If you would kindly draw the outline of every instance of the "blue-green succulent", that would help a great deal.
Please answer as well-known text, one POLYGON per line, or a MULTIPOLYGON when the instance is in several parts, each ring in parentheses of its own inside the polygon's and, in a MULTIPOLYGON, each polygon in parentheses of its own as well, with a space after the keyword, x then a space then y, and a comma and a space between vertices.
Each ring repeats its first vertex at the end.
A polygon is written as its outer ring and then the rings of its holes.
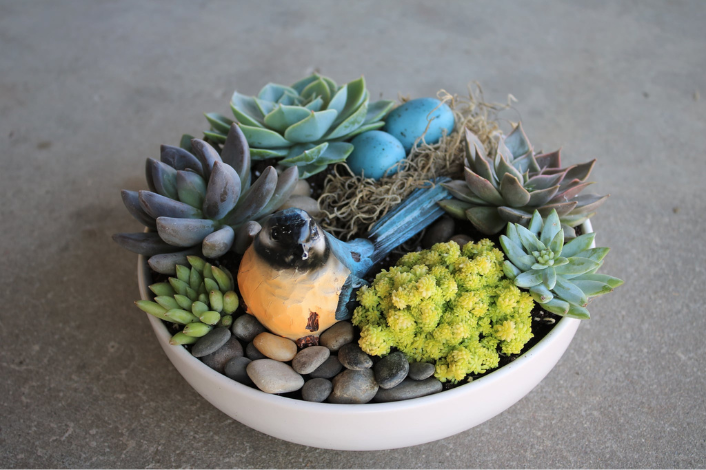
MULTIPOLYGON (((269 83, 255 96, 248 96, 235 92, 231 100, 231 107, 236 119, 250 146, 252 159, 282 158, 279 163, 283 166, 299 166, 300 178, 304 179, 323 170, 330 164, 344 161, 353 150, 353 145, 345 141, 363 132, 384 127, 383 119, 394 105, 393 101, 382 100, 371 103, 363 76, 339 87, 332 79, 314 73, 290 86, 269 83)), ((207 113, 206 116, 211 125, 211 130, 204 133, 207 138, 217 143, 224 142, 233 120, 217 113, 207 113)))
POLYGON ((597 273, 610 249, 604 247, 592 248, 596 233, 589 233, 578 236, 565 245, 560 219, 556 211, 552 210, 547 219, 543 220, 539 212, 535 211, 527 228, 520 224, 507 223, 506 235, 500 236, 500 243, 508 259, 504 262, 503 269, 505 273, 518 287, 528 289, 533 298, 546 310, 559 315, 582 319, 590 318, 589 312, 586 308, 590 298, 605 294, 624 283, 621 279, 597 273))
POLYGON ((124 248, 149 257, 149 264, 156 272, 174 275, 177 263, 186 264, 186 255, 203 255, 209 258, 218 258, 231 249, 242 252, 252 237, 260 228, 258 221, 270 214, 285 203, 294 190, 298 180, 298 167, 292 167, 279 174, 271 165, 251 184, 251 160, 247 142, 238 125, 232 125, 220 154, 206 142, 196 139, 189 141, 192 153, 182 148, 163 145, 161 149, 161 161, 147 159, 146 176, 150 191, 122 191, 123 202, 130 213, 144 225, 152 230, 147 232, 114 234, 113 239, 124 248))

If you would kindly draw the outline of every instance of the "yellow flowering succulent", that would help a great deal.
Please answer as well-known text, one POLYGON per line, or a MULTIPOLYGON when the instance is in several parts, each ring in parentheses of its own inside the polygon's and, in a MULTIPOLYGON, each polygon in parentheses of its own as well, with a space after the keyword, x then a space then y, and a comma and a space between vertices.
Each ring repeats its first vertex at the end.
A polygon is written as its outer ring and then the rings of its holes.
POLYGON ((482 240, 477 243, 468 243, 462 249, 454 242, 440 243, 427 250, 407 254, 393 267, 378 274, 372 285, 361 288, 358 293, 359 306, 354 312, 353 323, 361 328, 360 347, 370 355, 387 355, 393 346, 404 353, 412 361, 434 362, 436 366, 435 376, 442 381, 458 382, 471 373, 483 373, 498 366, 500 354, 518 354, 531 337, 531 313, 534 303, 530 295, 521 291, 503 274, 504 255, 488 240, 482 240))

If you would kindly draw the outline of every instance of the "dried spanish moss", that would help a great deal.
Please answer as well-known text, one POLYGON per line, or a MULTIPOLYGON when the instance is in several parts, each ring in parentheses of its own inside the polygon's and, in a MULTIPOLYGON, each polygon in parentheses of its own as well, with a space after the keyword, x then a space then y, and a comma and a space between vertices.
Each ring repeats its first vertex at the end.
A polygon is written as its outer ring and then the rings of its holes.
MULTIPOLYGON (((474 82, 468 86, 468 97, 459 97, 442 90, 437 93, 438 98, 449 105, 454 113, 456 121, 454 132, 444 136, 437 144, 429 145, 420 136, 408 158, 396 164, 399 170, 395 175, 375 180, 354 175, 345 163, 337 165, 325 181, 323 191, 318 204, 326 215, 323 225, 325 229, 340 238, 346 240, 364 235, 372 225, 414 190, 423 186, 436 177, 445 176, 457 179, 462 178, 464 162, 463 129, 467 128, 477 135, 490 154, 494 150, 494 137, 499 134, 498 113, 510 107, 510 102, 515 99, 510 95, 507 104, 485 103, 481 86, 474 82)), ((402 98, 402 103, 408 99, 402 98)))

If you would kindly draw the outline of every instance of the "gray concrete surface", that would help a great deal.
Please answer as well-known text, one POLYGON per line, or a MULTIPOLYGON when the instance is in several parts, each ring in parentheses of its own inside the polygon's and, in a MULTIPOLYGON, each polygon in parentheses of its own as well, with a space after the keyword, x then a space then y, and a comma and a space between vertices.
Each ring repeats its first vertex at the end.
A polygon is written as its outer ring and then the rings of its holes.
POLYGON ((706 3, 697 1, 360 2, 22 2, 1 1, 0 6, 0 286, 0 467, 706 467, 706 369, 704 365, 706 228, 703 182, 706 170, 706 3), (228 112, 228 96, 235 89, 254 94, 265 81, 291 83, 315 67, 342 82, 364 73, 373 94, 429 96, 441 88, 461 94, 470 80, 481 81, 490 99, 503 101, 509 92, 519 99, 508 119, 522 118, 534 143, 548 150, 562 145, 569 163, 598 158, 596 191, 613 194, 594 221, 600 244, 613 247, 603 270, 626 280, 625 287, 592 304, 593 319, 582 325, 563 360, 533 392, 505 413, 476 428, 441 441, 406 449, 363 453, 336 452, 298 446, 255 432, 222 414, 194 392, 169 363, 153 337, 146 318, 136 310, 136 257, 111 243, 111 233, 140 229, 121 206, 119 188, 142 189, 144 158, 157 156, 159 143, 176 143, 183 132, 197 134, 205 128, 204 111, 228 112))

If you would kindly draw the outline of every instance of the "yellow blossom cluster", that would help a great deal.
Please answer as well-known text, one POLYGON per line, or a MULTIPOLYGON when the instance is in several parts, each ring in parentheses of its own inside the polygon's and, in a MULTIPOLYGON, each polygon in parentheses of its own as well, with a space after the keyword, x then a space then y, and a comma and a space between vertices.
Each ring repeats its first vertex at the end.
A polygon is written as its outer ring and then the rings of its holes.
POLYGON ((359 306, 354 312, 353 323, 361 328, 360 347, 370 355, 386 355, 394 347, 405 353, 410 361, 432 362, 436 364, 435 376, 442 381, 458 382, 471 373, 483 373, 498 366, 500 354, 518 354, 531 336, 531 313, 534 303, 530 295, 519 290, 502 272, 503 254, 488 239, 475 243, 468 243, 462 249, 454 242, 440 243, 427 250, 407 254, 393 267, 378 274, 372 285, 361 288, 358 293, 359 306))

